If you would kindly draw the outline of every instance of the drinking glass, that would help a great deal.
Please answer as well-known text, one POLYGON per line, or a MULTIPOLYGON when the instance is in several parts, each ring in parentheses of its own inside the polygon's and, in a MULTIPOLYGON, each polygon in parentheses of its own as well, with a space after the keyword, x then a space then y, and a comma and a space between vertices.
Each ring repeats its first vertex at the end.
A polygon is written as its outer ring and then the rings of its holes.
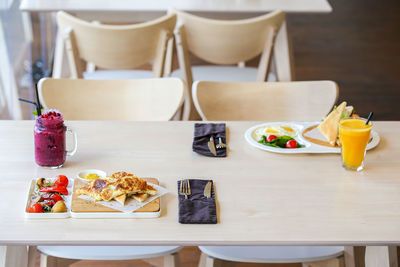
POLYGON ((361 118, 347 118, 349 119, 344 119, 339 122, 339 136, 341 145, 341 149, 342 163, 344 168, 348 170, 357 171, 361 171, 364 166, 364 160, 366 151, 366 147, 370 139, 370 135, 372 124, 370 121, 367 125, 366 123, 367 119, 361 118))
POLYGON ((58 168, 62 167, 66 159, 66 156, 71 156, 77 151, 77 136, 73 131, 64 125, 63 117, 59 111, 50 110, 43 115, 37 118, 34 130, 35 158, 36 163, 40 166, 50 168, 58 168), (74 138, 74 147, 72 151, 66 151, 66 132, 70 132, 74 138))

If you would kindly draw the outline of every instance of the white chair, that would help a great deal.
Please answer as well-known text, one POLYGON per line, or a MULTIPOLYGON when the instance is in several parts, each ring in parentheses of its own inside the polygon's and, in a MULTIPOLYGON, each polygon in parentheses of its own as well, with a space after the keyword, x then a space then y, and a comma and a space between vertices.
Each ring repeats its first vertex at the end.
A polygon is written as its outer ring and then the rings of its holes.
MULTIPOLYGON (((293 82, 222 82, 198 81, 193 84, 193 101, 198 112, 203 120, 220 121, 250 120, 267 121, 310 121, 321 120, 332 108, 338 98, 338 88, 335 82, 329 81, 293 82)), ((266 246, 253 246, 249 247, 237 246, 201 246, 202 256, 199 266, 216 266, 222 260, 237 262, 272 263, 303 263, 303 266, 321 266, 343 267, 343 247, 318 247, 284 246, 280 247, 266 246)))
POLYGON ((200 246, 199 248, 202 253, 199 264, 199 267, 211 267, 216 266, 223 261, 257 263, 302 263, 304 267, 344 267, 343 258, 344 247, 338 246, 284 246, 280 247, 266 246, 200 246))
MULTIPOLYGON (((95 80, 73 79, 54 79, 46 78, 39 81, 39 96, 43 106, 47 108, 54 108, 59 109, 66 120, 119 120, 142 121, 166 121, 171 119, 181 107, 185 94, 185 85, 182 80, 175 78, 160 78, 136 80, 95 80)), ((179 266, 179 258, 177 252, 182 248, 178 246, 122 246, 106 247, 84 246, 41 246, 37 248, 41 253, 41 267, 66 266, 78 260, 121 260, 144 259, 159 257, 164 257, 164 266, 179 266)))
POLYGON ((46 78, 39 81, 38 87, 40 100, 44 108, 55 108, 60 110, 66 120, 118 120, 141 121, 166 121, 171 120, 180 109, 184 100, 186 88, 182 80, 175 78, 161 78, 130 80, 95 80, 73 79, 54 79, 46 78))
MULTIPOLYGON (((277 11, 254 18, 239 20, 217 20, 200 17, 177 10, 170 10, 178 16, 178 24, 175 35, 180 69, 172 73, 172 77, 181 77, 187 81, 189 88, 194 81, 204 80, 211 81, 289 81, 293 79, 289 54, 281 51, 288 51, 287 39, 283 38, 278 39, 287 41, 277 44, 278 34, 283 35, 280 31, 285 22, 285 12, 277 11), (189 53, 213 66, 191 66, 189 53), (245 62, 261 55, 258 68, 245 67, 245 62), (278 77, 269 72, 272 58, 278 71, 278 77), (285 49, 280 48, 285 45, 285 49)), ((192 109, 191 118, 198 118, 197 114, 192 109)))
POLYGON ((183 247, 175 246, 96 246, 98 247, 90 246, 38 246, 37 248, 41 255, 40 259, 41 263, 41 267, 60 267, 67 266, 79 260, 101 260, 105 261, 114 260, 125 260, 146 259, 160 257, 164 257, 164 267, 170 267, 179 266, 179 256, 177 252, 183 247))
POLYGON ((220 82, 198 81, 193 84, 192 93, 193 101, 198 112, 203 120, 222 121, 238 121, 243 120, 266 121, 318 121, 328 114, 337 100, 338 94, 338 88, 336 83, 331 81, 312 81, 290 82, 220 82))

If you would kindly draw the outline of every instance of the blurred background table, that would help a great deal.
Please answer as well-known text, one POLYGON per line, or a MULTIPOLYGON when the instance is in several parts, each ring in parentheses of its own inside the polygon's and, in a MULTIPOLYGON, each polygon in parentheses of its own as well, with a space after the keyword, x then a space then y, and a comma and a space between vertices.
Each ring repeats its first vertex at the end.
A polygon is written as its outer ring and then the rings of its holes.
POLYGON ((221 0, 217 1, 211 0, 204 0, 200 1, 192 0, 157 0, 153 1, 131 0, 117 0, 119 1, 106 0, 23 0, 20 7, 22 11, 37 12, 52 12, 62 10, 69 12, 131 12, 146 13, 153 12, 164 13, 170 7, 190 12, 237 12, 241 13, 248 12, 263 13, 275 10, 282 10, 286 12, 321 13, 328 13, 333 10, 327 0, 270 0, 266 1, 262 0, 221 0))

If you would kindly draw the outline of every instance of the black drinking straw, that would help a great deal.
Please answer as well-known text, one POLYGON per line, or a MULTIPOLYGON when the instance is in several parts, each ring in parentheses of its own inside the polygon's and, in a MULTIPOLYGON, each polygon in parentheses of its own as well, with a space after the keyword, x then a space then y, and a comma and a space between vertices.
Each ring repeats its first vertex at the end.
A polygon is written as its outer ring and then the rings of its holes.
POLYGON ((369 114, 366 122, 365 125, 368 125, 373 115, 373 112, 370 112, 369 114))
POLYGON ((39 97, 38 91, 37 84, 33 85, 35 86, 36 98, 36 105, 38 116, 41 116, 41 109, 42 107, 40 102, 39 97))
POLYGON ((35 102, 28 100, 20 98, 19 99, 19 100, 25 102, 35 105, 38 116, 41 116, 41 110, 38 104, 35 102))

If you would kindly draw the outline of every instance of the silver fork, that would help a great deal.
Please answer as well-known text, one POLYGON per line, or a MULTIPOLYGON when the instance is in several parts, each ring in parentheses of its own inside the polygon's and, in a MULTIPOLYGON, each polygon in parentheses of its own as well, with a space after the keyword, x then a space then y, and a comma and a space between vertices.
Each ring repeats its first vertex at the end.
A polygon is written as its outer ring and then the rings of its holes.
POLYGON ((226 146, 227 145, 222 142, 222 138, 220 136, 219 138, 219 142, 216 146, 217 149, 225 148, 226 146))
POLYGON ((186 180, 181 180, 179 193, 182 195, 185 195, 185 199, 186 199, 189 197, 187 196, 191 194, 191 192, 189 180, 185 179, 186 180))

